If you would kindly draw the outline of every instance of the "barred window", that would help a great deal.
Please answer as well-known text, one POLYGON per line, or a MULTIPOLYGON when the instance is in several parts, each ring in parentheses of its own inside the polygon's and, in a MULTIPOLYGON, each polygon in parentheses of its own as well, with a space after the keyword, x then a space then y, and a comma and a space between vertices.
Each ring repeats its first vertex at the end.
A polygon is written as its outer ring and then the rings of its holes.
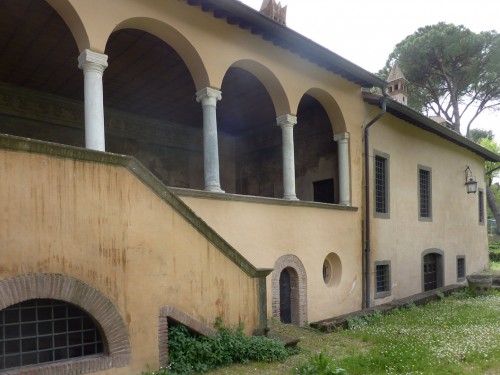
POLYGON ((479 222, 480 224, 484 224, 485 220, 484 209, 484 194, 482 190, 478 190, 478 204, 479 222))
POLYGON ((379 217, 388 218, 389 208, 389 188, 388 184, 389 178, 388 179, 389 171, 389 162, 388 155, 386 157, 379 155, 375 155, 374 160, 374 207, 375 217, 379 217))
POLYGON ((376 261, 375 264, 375 298, 382 298, 390 295, 391 286, 390 269, 390 261, 376 261))
POLYGON ((374 150, 375 155, 373 159, 373 209, 374 217, 388 219, 389 217, 389 155, 374 150))
POLYGON ((432 214, 431 209, 431 170, 419 168, 419 217, 425 219, 430 219, 432 214))
POLYGON ((46 299, 33 299, 8 307, 0 312, 0 370, 30 365, 39 364, 98 354, 103 354, 103 344, 101 336, 92 319, 83 311, 74 305, 61 301, 46 299))

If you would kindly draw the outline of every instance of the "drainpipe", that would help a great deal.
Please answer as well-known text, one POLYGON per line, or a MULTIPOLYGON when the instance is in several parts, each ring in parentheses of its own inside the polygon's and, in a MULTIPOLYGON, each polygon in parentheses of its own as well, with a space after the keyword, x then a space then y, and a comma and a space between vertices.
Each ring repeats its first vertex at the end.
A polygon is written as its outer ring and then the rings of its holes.
POLYGON ((369 128, 386 113, 386 99, 388 96, 386 91, 386 87, 385 83, 382 87, 382 91, 383 95, 381 112, 364 127, 364 154, 365 176, 365 241, 364 258, 365 262, 364 267, 365 267, 364 278, 364 289, 365 293, 363 307, 368 309, 370 306, 370 293, 371 289, 370 276, 370 254, 371 250, 370 213, 370 183, 369 185, 370 177, 370 171, 369 164, 370 166, 369 149, 369 128))

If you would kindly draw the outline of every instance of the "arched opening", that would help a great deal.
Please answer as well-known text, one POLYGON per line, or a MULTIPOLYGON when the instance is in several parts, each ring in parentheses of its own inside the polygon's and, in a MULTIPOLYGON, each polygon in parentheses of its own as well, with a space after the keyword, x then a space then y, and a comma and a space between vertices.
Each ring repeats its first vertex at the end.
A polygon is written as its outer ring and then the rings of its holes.
POLYGON ((62 360, 77 359, 83 357, 104 354, 104 343, 99 329, 91 317, 84 311, 76 306, 66 302, 52 299, 32 299, 8 307, 0 311, 0 346, 2 355, 0 355, 0 370, 6 370, 31 365, 38 365, 62 360))
POLYGON ((442 251, 436 249, 432 249, 424 252, 422 258, 422 276, 423 290, 426 291, 436 289, 444 286, 444 278, 443 255, 442 251))
POLYGON ((35 337, 37 345, 45 345, 41 359, 37 348, 36 373, 59 373, 61 369, 73 373, 84 373, 126 366, 130 360, 130 343, 127 328, 115 305, 102 293, 83 282, 68 276, 52 274, 28 274, 5 279, 0 284, 0 312, 1 318, 0 323, 4 329, 0 331, 4 333, 0 340, 14 340, 17 334, 19 345, 12 343, 8 353, 3 345, 4 353, 13 355, 9 360, 9 366, 25 366, 27 362, 34 361, 32 349, 35 337), (49 343, 45 341, 48 336, 58 340, 58 345, 48 348, 49 343), (66 348, 67 358, 63 358, 63 353, 54 354, 61 348, 66 348), (11 324, 12 330, 7 338, 5 328, 11 324), (21 346, 26 338, 26 350, 21 346), (49 331, 47 321, 52 325, 49 331), (33 310, 36 316, 33 321, 33 310), (78 340, 76 332, 81 336, 78 340), (88 334, 86 339, 81 338, 88 334))
POLYGON ((286 267, 281 273, 279 282, 280 290, 280 321, 287 324, 292 323, 292 281, 291 273, 286 267))
POLYGON ((84 146, 83 93, 83 76, 77 61, 79 53, 78 48, 71 32, 61 17, 45 0, 5 0, 0 3, 0 133, 78 146, 84 146))
MULTIPOLYGON (((253 74, 239 67, 230 67, 227 72, 222 83, 222 99, 218 104, 217 110, 219 135, 226 135, 233 138, 233 158, 222 149, 219 150, 221 161, 221 181, 223 188, 226 192, 247 195, 281 198, 283 194, 282 180, 281 131, 276 122, 276 114, 273 102, 268 92, 261 81, 253 74)), ((226 152, 230 150, 226 148, 226 152)))
POLYGON ((281 257, 276 261, 272 275, 272 315, 285 323, 289 323, 303 326, 307 321, 307 279, 304 266, 298 257, 294 255, 286 255, 281 257))
POLYGON ((168 186, 203 189, 203 158, 202 107, 195 99, 196 88, 189 69, 176 50, 155 35, 136 29, 121 29, 111 34, 107 44, 105 53, 109 56, 109 65, 103 77, 106 130, 106 147, 108 151, 132 155, 140 161, 168 186))
POLYGON ((338 147, 334 139, 333 128, 328 115, 321 103, 311 95, 305 94, 300 101, 297 114, 298 122, 294 129, 296 178, 296 188, 297 196, 300 200, 315 201, 325 203, 339 203, 339 188, 338 147))

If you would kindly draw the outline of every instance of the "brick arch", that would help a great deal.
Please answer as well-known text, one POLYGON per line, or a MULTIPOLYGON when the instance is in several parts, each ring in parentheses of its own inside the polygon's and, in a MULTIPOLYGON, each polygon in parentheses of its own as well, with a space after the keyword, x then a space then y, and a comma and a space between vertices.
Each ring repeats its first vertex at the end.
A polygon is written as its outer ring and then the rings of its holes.
MULTIPOLYGON (((86 359, 83 357, 72 360, 61 362, 61 366, 58 362, 42 364, 36 367, 48 367, 52 371, 57 371, 59 367, 80 373, 91 372, 109 368, 126 366, 130 360, 130 344, 128 332, 124 322, 114 304, 103 294, 91 286, 77 279, 68 276, 53 274, 25 274, 6 279, 0 281, 0 311, 12 305, 32 299, 55 299, 67 302, 79 307, 93 318, 101 329, 106 343, 107 352, 103 357, 86 359), (68 365, 69 361, 73 365, 68 365)), ((66 374, 62 371, 57 373, 66 374)))
POLYGON ((295 290, 295 299, 292 295, 292 323, 303 327, 307 322, 307 277, 305 269, 301 261, 297 256, 289 254, 281 257, 277 260, 273 268, 271 284, 272 296, 272 316, 280 319, 280 281, 279 283, 281 272, 285 269, 290 269, 290 274, 292 286, 295 290))

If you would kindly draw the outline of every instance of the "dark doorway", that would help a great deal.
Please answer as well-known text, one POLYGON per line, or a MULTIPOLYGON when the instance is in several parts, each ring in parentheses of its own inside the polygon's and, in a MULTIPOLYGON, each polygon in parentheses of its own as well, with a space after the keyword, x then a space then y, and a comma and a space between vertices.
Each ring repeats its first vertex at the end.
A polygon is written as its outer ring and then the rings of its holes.
POLYGON ((443 266, 442 255, 438 253, 429 253, 423 256, 423 283, 424 291, 432 290, 443 286, 443 266))
POLYGON ((327 179, 325 180, 317 181, 313 182, 314 196, 314 202, 318 202, 334 204, 334 183, 333 179, 327 179))
POLYGON ((292 323, 292 317, 291 294, 291 279, 289 271, 285 268, 281 273, 279 282, 280 286, 280 318, 281 322, 289 324, 292 323))

